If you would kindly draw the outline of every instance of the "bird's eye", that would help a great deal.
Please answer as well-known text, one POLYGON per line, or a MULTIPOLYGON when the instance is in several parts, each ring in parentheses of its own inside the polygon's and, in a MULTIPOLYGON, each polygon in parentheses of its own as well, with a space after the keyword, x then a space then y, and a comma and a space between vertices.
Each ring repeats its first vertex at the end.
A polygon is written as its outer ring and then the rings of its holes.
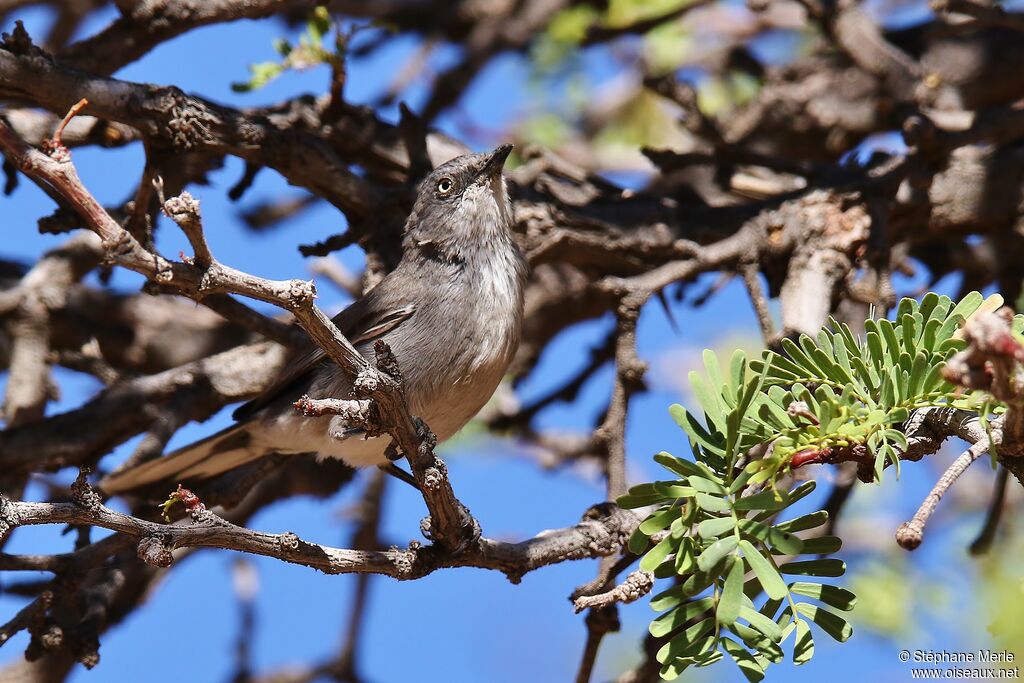
POLYGON ((447 195, 453 190, 454 186, 454 182, 449 178, 446 177, 441 179, 438 183, 437 188, 438 193, 442 195, 447 195))

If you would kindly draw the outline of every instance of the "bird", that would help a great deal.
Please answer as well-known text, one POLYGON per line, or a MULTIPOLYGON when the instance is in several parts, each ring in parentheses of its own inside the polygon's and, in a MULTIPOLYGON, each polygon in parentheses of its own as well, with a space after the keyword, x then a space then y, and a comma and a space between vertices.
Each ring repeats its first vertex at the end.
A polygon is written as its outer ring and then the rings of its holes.
MULTIPOLYGON (((521 332, 527 263, 513 236, 513 209, 502 170, 513 146, 503 145, 489 153, 461 155, 437 167, 421 181, 404 228, 400 263, 378 283, 332 319, 363 357, 372 358, 374 342, 384 340, 397 359, 410 412, 424 420, 440 442, 452 436, 476 415, 497 389, 517 349, 521 332)), ((352 467, 389 466, 388 436, 368 437, 363 430, 339 416, 306 417, 298 413, 293 403, 304 395, 313 399, 350 397, 352 379, 311 341, 293 351, 277 377, 263 393, 234 411, 234 425, 158 459, 112 472, 98 486, 109 496, 165 481, 185 483, 211 478, 269 454, 317 453, 319 459, 336 457, 352 467)))

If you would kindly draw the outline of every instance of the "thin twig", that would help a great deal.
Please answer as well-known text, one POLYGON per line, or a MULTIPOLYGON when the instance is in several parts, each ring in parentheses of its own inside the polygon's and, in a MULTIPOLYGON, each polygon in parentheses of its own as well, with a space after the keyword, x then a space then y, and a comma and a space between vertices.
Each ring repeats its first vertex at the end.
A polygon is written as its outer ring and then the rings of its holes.
POLYGON ((589 608, 607 607, 619 603, 627 604, 635 601, 646 595, 652 590, 654 583, 653 573, 639 569, 628 575, 624 581, 608 591, 594 595, 584 595, 574 599, 574 608, 577 613, 589 608))
POLYGON ((1000 441, 999 432, 993 432, 990 443, 988 438, 980 440, 962 453, 944 473, 936 483, 911 520, 901 525, 896 533, 897 543, 906 550, 914 550, 921 544, 925 525, 935 510, 942 497, 959 477, 972 463, 987 452, 994 442, 997 446, 1000 441))
POLYGON ((777 338, 777 331, 769 309, 767 300, 761 283, 758 266, 753 263, 744 263, 739 267, 750 298, 754 308, 765 344, 770 347, 774 344, 777 338))
POLYGON ((88 100, 83 98, 71 107, 56 129, 51 139, 52 143, 54 147, 63 147, 62 135, 65 128, 72 119, 88 105, 88 100))

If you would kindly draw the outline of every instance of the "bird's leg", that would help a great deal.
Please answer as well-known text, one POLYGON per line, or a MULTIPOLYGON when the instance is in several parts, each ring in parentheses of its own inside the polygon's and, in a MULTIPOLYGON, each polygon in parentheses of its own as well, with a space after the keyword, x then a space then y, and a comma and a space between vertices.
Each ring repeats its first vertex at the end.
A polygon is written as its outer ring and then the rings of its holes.
POLYGON ((412 474, 411 474, 392 462, 378 466, 382 471, 408 484, 418 491, 422 493, 422 491, 412 474))

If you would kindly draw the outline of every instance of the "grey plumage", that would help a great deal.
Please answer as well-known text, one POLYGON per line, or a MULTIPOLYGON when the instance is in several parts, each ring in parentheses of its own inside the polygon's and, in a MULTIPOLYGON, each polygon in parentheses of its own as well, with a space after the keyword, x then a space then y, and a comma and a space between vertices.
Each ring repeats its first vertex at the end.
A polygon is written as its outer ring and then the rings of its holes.
MULTIPOLYGON (((414 207, 406 223, 402 260, 379 284, 333 319, 361 354, 371 358, 373 342, 379 338, 389 343, 405 378, 405 389, 412 413, 423 418, 441 441, 453 435, 489 400, 511 361, 520 337, 526 265, 512 235, 512 208, 500 170, 512 147, 506 144, 489 154, 467 155, 451 160, 430 173, 420 184, 414 207)), ((367 439, 336 415, 313 418, 299 416, 292 405, 300 396, 345 398, 350 395, 350 379, 312 343, 296 352, 275 383, 265 393, 235 411, 238 424, 153 462, 113 474, 99 484, 107 493, 117 493, 164 480, 174 483, 211 477, 269 453, 317 453, 322 457, 337 457, 354 466, 385 464, 388 438, 367 439)))

